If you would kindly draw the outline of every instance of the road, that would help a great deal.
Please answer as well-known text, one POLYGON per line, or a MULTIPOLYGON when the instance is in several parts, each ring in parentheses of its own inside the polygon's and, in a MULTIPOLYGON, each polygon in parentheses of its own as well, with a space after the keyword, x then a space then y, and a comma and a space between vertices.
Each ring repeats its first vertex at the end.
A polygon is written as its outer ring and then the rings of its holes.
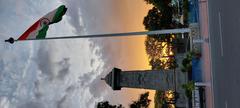
POLYGON ((209 14, 209 27, 210 43, 212 67, 213 82, 214 102, 214 108, 240 108, 240 80, 240 35, 240 0, 208 0, 209 14))

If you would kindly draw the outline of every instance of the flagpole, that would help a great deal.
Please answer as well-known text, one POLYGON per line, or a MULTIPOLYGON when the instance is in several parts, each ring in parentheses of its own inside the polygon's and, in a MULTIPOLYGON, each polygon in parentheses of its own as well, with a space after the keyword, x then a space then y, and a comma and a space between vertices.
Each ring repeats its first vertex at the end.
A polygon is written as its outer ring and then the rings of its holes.
POLYGON ((131 36, 146 35, 163 34, 169 34, 173 33, 171 34, 180 33, 189 33, 190 31, 190 29, 188 28, 183 28, 179 29, 168 29, 162 30, 148 31, 132 32, 121 33, 117 33, 101 34, 86 35, 70 36, 54 37, 43 38, 37 39, 38 38, 33 39, 21 40, 14 40, 13 38, 9 38, 8 40, 5 40, 5 42, 8 42, 13 44, 14 42, 15 41, 24 41, 41 40, 47 40, 64 39, 68 39, 85 38, 92 38, 109 37, 120 37, 131 36))

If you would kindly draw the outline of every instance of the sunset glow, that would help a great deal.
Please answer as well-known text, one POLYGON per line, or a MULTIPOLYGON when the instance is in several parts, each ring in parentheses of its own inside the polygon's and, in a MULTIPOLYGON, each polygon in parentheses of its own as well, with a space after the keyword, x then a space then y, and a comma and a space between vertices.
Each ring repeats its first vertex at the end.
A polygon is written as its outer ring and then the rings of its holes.
MULTIPOLYGON (((169 69, 170 67, 171 57, 175 56, 174 55, 174 51, 173 46, 171 43, 165 42, 159 42, 155 41, 158 42, 153 44, 157 46, 157 47, 161 47, 160 49, 162 50, 156 50, 158 54, 157 53, 156 59, 159 59, 161 62, 160 66, 164 68, 162 69, 169 69)), ((175 35, 171 35, 170 42, 174 41, 172 40, 175 39, 176 36, 175 35)), ((149 63, 150 61, 152 59, 149 59, 149 63)))
MULTIPOLYGON (((171 61, 168 60, 170 60, 170 56, 174 56, 174 52, 172 46, 171 44, 170 46, 170 44, 166 42, 162 42, 162 44, 161 44, 163 48, 160 53, 161 53, 162 56, 161 56, 160 60, 162 61, 161 65, 167 64, 171 61)), ((165 65, 164 69, 168 69, 169 67, 169 65, 165 65)))

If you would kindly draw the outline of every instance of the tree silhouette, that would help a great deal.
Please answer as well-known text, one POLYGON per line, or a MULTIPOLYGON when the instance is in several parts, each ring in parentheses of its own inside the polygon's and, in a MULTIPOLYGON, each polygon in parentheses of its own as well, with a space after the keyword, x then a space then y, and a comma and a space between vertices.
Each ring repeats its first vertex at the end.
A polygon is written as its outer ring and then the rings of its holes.
MULTIPOLYGON (((131 108, 148 108, 148 107, 150 104, 151 100, 149 98, 148 100, 149 92, 147 92, 142 94, 141 94, 138 100, 137 101, 133 101, 133 103, 128 106, 131 108)), ((97 107, 98 108, 124 108, 121 104, 119 105, 112 105, 108 103, 110 102, 106 101, 101 101, 103 102, 98 102, 97 107)))
POLYGON ((133 101, 133 102, 134 103, 130 104, 130 108, 148 108, 150 104, 151 100, 149 98, 148 100, 149 92, 147 92, 145 93, 140 95, 140 97, 137 101, 133 101))
POLYGON ((149 57, 150 58, 155 59, 159 59, 161 57, 161 53, 160 52, 164 47, 163 45, 162 47, 162 42, 157 39, 150 36, 148 36, 145 41, 146 51, 149 57))
MULTIPOLYGON (((145 41, 146 50, 147 54, 149 57, 149 63, 152 67, 152 69, 173 69, 177 67, 176 59, 175 58, 170 52, 174 52, 173 51, 175 45, 173 41, 172 34, 160 34, 156 35, 148 35, 148 36, 145 41), (167 48, 163 48, 166 47, 167 45, 167 48)), ((144 17, 143 25, 144 24, 146 30, 156 30, 167 29, 180 28, 184 27, 183 25, 173 20, 173 9, 169 3, 170 3, 168 0, 164 1, 165 0, 160 0, 163 5, 164 3, 164 9, 160 9, 156 7, 154 7, 148 11, 148 15, 144 17)), ((152 4, 158 2, 157 0, 145 0, 147 3, 152 4)))
POLYGON ((145 29, 149 30, 153 30, 168 29, 173 27, 171 27, 172 25, 171 26, 172 20, 172 14, 173 13, 169 12, 164 13, 155 7, 153 7, 153 8, 149 10, 147 16, 144 17, 144 19, 143 23, 145 27, 145 29))
POLYGON ((148 11, 147 17, 146 15, 144 18, 143 23, 145 27, 146 30, 158 30, 165 29, 182 28, 186 26, 174 20, 174 11, 173 7, 168 6, 163 10, 161 10, 155 7, 154 7, 148 11))
POLYGON ((171 44, 167 42, 163 41, 158 40, 160 39, 155 38, 152 36, 148 36, 145 41, 145 49, 149 59, 149 65, 151 65, 153 70, 168 69, 173 69, 177 67, 177 65, 176 60, 174 56, 171 52, 173 52, 173 48, 171 44))
POLYGON ((97 108, 124 108, 121 104, 119 105, 112 105, 108 103, 110 102, 106 101, 101 101, 103 102, 99 102, 97 105, 97 108))
POLYGON ((147 4, 151 4, 155 6, 156 7, 161 10, 165 10, 166 8, 166 7, 170 6, 171 0, 144 0, 147 4))

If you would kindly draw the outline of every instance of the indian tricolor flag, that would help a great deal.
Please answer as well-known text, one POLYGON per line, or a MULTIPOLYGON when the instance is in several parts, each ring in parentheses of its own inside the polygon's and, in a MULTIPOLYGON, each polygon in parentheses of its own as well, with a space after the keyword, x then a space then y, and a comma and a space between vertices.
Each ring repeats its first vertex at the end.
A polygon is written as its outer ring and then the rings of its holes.
POLYGON ((18 38, 18 40, 35 39, 41 39, 46 37, 47 31, 49 27, 50 24, 56 23, 60 21, 61 21, 63 15, 66 13, 67 9, 64 5, 59 6, 57 9, 56 9, 51 12, 50 12, 41 18, 36 22, 27 30, 18 38))

